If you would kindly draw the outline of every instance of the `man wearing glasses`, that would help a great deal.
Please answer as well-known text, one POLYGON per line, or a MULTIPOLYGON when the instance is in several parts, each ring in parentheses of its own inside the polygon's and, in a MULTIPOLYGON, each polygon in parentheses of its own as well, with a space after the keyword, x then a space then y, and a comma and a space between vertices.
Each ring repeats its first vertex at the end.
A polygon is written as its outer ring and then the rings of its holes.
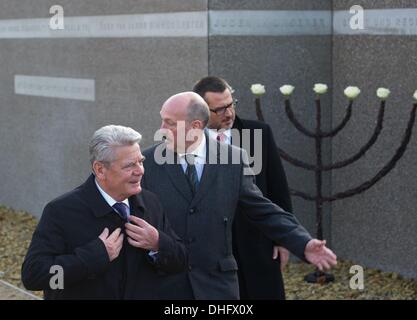
MULTIPOLYGON (((262 149, 262 162, 261 171, 256 176, 256 184, 266 197, 286 211, 292 213, 292 206, 286 176, 276 146, 271 128, 265 123, 258 121, 241 119, 236 114, 235 109, 237 102, 232 95, 233 91, 231 87, 224 79, 210 76, 200 80, 193 86, 193 91, 199 94, 208 104, 210 111, 210 117, 207 127, 213 130, 208 130, 211 136, 219 141, 244 147, 241 141, 232 141, 231 129, 237 129, 242 137, 242 129, 249 129, 250 135, 250 150, 246 150, 249 156, 255 152, 254 143, 261 143, 262 149), (260 129, 262 133, 261 141, 256 141, 254 134, 254 129, 260 129)), ((285 248, 276 245, 262 234, 257 228, 250 224, 245 215, 239 213, 242 209, 238 208, 235 216, 233 228, 233 252, 237 260, 239 268, 238 273, 241 299, 285 299, 285 293, 282 275, 282 271, 288 261, 289 253, 285 248)))

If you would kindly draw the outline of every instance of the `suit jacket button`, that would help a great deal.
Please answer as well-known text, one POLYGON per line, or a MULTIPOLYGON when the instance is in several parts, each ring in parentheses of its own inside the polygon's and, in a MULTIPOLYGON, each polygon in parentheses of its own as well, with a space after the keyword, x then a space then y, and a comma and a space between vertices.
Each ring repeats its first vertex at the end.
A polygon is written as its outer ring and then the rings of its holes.
POLYGON ((194 214, 196 211, 196 209, 194 208, 192 208, 189 210, 190 214, 194 214))
POLYGON ((189 272, 190 271, 192 270, 192 266, 190 264, 188 267, 189 272))

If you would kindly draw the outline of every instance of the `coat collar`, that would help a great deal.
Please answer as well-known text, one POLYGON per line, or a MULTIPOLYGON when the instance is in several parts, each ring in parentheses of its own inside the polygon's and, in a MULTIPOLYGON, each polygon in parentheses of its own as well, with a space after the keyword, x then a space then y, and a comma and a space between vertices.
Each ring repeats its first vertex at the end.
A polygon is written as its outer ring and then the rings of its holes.
MULTIPOLYGON (((189 188, 187 179, 180 164, 179 163, 171 164, 165 164, 164 167, 171 181, 175 187, 185 199, 193 205, 200 201, 205 193, 209 192, 211 184, 212 184, 216 176, 216 164, 220 162, 220 151, 219 153, 220 144, 215 140, 209 137, 208 132, 204 132, 206 139, 206 161, 198 188, 194 198, 190 188, 189 188)), ((177 159, 177 155, 168 149, 163 150, 167 159, 177 159)), ((227 149, 227 145, 223 144, 222 145, 227 149)))
POLYGON ((171 151, 165 148, 164 152, 168 160, 169 159, 175 159, 175 163, 171 164, 172 163, 167 163, 163 165, 171 181, 175 187, 179 192, 187 201, 191 201, 192 197, 192 192, 188 185, 187 179, 183 171, 182 167, 177 158, 177 155, 171 151))
MULTIPOLYGON (((90 208, 95 216, 99 218, 114 213, 114 209, 108 204, 100 193, 96 185, 95 181, 95 177, 92 173, 83 185, 80 186, 83 192, 81 193, 83 198, 86 203, 90 208)), ((141 212, 147 211, 146 209, 142 194, 140 194, 132 196, 128 198, 130 206, 131 214, 137 215, 141 212)))
POLYGON ((214 182, 216 175, 216 166, 218 166, 220 162, 220 148, 226 148, 229 146, 226 144, 221 144, 216 140, 212 139, 205 131, 206 139, 206 162, 198 188, 196 194, 192 200, 191 205, 192 206, 198 203, 203 197, 206 193, 210 191, 212 183, 214 182))
POLYGON ((241 131, 243 128, 243 124, 241 119, 236 115, 235 118, 232 128, 233 129, 237 129, 241 131))

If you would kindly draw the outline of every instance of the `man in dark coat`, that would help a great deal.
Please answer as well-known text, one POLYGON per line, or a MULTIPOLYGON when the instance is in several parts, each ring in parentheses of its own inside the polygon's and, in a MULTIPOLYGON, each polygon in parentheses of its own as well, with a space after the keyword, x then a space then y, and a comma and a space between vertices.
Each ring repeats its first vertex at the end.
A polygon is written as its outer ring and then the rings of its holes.
POLYGON ((158 291, 167 274, 182 271, 186 265, 186 253, 184 245, 171 229, 159 201, 154 194, 141 188, 141 180, 144 173, 143 163, 144 159, 139 146, 142 135, 130 128, 110 125, 96 131, 90 143, 90 157, 93 173, 84 184, 47 204, 37 227, 22 267, 22 281, 26 288, 32 290, 44 290, 45 299, 159 299, 158 291))
POLYGON ((315 265, 321 270, 336 265, 336 257, 332 251, 325 246, 325 241, 313 239, 292 214, 286 212, 264 197, 254 182, 252 171, 248 166, 246 152, 239 148, 215 140, 209 137, 204 130, 209 119, 209 108, 203 98, 194 92, 183 92, 167 98, 160 111, 162 132, 158 132, 159 137, 166 136, 165 141, 144 151, 146 172, 143 182, 147 189, 156 193, 168 215, 173 229, 186 244, 188 251, 188 267, 184 272, 168 276, 161 291, 167 299, 239 299, 239 292, 236 261, 232 252, 232 225, 237 207, 241 206, 243 214, 270 239, 284 246, 300 258, 315 265))
MULTIPOLYGON (((259 121, 242 119, 237 116, 233 105, 227 104, 233 100, 231 86, 222 78, 210 76, 201 79, 194 86, 193 91, 203 97, 212 111, 207 127, 216 131, 208 131, 212 136, 221 133, 225 142, 245 148, 248 154, 254 157, 255 161, 260 161, 256 165, 259 169, 256 177, 256 184, 262 192, 264 196, 288 212, 292 212, 292 206, 285 172, 279 155, 271 128, 265 123, 259 121), (239 134, 240 138, 235 141, 231 135, 234 128, 239 134), (241 142, 245 136, 249 138, 246 145, 241 142), (246 129, 248 136, 242 134, 246 129), (257 138, 256 131, 260 134, 257 138)), ((251 224, 245 215, 241 214, 242 208, 238 207, 233 227, 233 251, 239 267, 238 273, 241 299, 285 299, 285 293, 282 272, 288 260, 289 252, 284 248, 278 246, 262 234, 258 228, 251 224)))

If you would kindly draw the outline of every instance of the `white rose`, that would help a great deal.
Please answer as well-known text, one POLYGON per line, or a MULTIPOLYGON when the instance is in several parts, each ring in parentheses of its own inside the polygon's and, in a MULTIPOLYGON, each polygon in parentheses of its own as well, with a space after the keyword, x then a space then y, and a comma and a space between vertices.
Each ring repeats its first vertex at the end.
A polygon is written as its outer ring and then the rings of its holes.
POLYGON ((414 93, 413 97, 417 102, 417 89, 414 93))
POLYGON ((260 84, 252 84, 250 90, 251 88, 252 93, 255 95, 260 96, 264 94, 266 92, 265 87, 264 85, 260 84))
POLYGON ((314 92, 318 94, 322 94, 326 93, 328 88, 326 84, 316 83, 318 84, 315 84, 313 88, 314 92))
POLYGON ((294 90, 295 87, 291 85, 284 85, 279 88, 279 89, 281 93, 285 96, 290 96, 294 90))
POLYGON ((359 88, 354 86, 349 86, 344 90, 344 94, 351 100, 355 99, 360 93, 361 92, 359 88))
POLYGON ((378 88, 376 92, 378 98, 379 98, 383 100, 387 99, 390 94, 390 90, 386 88, 378 88))

